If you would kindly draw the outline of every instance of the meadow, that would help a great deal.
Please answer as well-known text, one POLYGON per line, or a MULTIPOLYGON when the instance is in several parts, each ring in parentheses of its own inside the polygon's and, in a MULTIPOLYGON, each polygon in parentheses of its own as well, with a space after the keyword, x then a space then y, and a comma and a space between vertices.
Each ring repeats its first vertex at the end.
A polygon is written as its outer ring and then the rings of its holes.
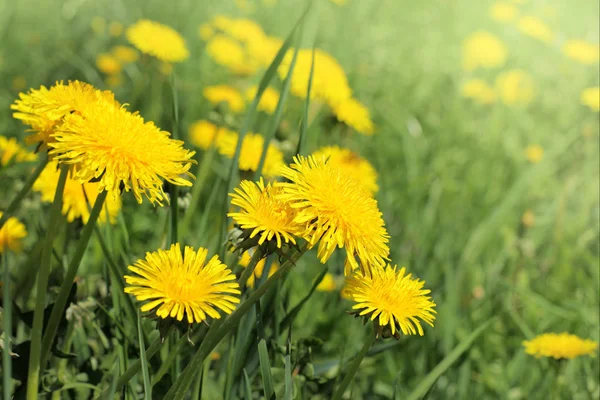
POLYGON ((2 399, 46 399, 600 399, 600 135, 599 4, 593 1, 337 0, 136 1, 132 0, 0 0, 0 218, 2 399))

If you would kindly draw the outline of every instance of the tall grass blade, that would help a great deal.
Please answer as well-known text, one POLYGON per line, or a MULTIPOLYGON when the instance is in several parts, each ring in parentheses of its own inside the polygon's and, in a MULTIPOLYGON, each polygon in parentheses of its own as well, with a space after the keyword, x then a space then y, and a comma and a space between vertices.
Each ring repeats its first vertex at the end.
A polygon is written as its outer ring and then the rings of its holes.
POLYGON ((144 344, 143 331, 141 323, 141 318, 138 311, 137 320, 138 340, 140 352, 140 360, 142 372, 143 379, 144 395, 145 400, 152 400, 152 387, 150 383, 149 373, 148 368, 148 361, 146 355, 145 345, 144 344))
POLYGON ((260 365, 261 374, 262 378, 264 391, 266 399, 271 399, 274 395, 274 389, 273 378, 271 372, 271 367, 268 353, 265 340, 261 339, 258 345, 258 349, 260 365))

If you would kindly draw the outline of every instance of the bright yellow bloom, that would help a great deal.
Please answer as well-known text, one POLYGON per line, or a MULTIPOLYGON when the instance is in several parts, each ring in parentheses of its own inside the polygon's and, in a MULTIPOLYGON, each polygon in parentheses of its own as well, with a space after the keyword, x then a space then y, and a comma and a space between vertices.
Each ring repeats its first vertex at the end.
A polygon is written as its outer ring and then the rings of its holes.
POLYGON ((208 121, 204 120, 200 120, 191 124, 189 130, 189 135, 191 143, 196 146, 200 148, 205 150, 211 147, 211 146, 216 139, 215 139, 219 129, 216 125, 208 121))
MULTIPOLYGON (((266 258, 262 258, 256 265, 253 274, 249 277, 247 281, 246 286, 250 288, 254 288, 255 286, 256 280, 261 278, 263 273, 266 262, 266 258)), ((251 258, 250 250, 243 253, 239 261, 239 265, 245 268, 249 265, 251 258)), ((272 261, 269 271, 268 277, 272 276, 276 272, 278 268, 277 264, 272 261)))
POLYGON ((124 26, 122 23, 118 22, 115 21, 110 24, 109 29, 109 34, 114 37, 119 37, 117 36, 123 35, 122 34, 124 30, 124 26))
POLYGON ((336 290, 336 285, 334 277, 331 273, 326 273, 323 278, 321 282, 317 285, 316 290, 318 291, 327 292, 331 292, 336 290))
POLYGON ((124 63, 132 63, 138 60, 138 54, 135 49, 130 47, 121 45, 117 45, 112 48, 112 54, 120 61, 124 63))
POLYGON ((518 25, 518 29, 525 34, 539 40, 547 43, 551 42, 554 36, 553 32, 551 30, 544 22, 537 18, 532 16, 523 16, 519 21, 518 25))
POLYGON ((544 357, 552 357, 555 359, 572 359, 584 355, 592 355, 598 347, 598 343, 592 340, 579 338, 578 336, 566 333, 546 333, 536 337, 529 341, 523 341, 523 345, 527 354, 533 355, 537 358, 544 357))
POLYGON ((283 40, 278 38, 264 35, 264 37, 255 39, 247 44, 247 50, 252 60, 256 60, 256 62, 264 67, 268 67, 283 44, 283 40))
MULTIPOLYGON (((267 87, 264 92, 258 105, 258 110, 263 111, 268 114, 273 114, 278 104, 280 95, 278 91, 270 87, 267 87)), ((255 84, 247 89, 245 93, 246 98, 250 103, 254 98, 258 88, 255 84)))
POLYGON ((531 76, 524 71, 518 69, 514 69, 501 73, 496 79, 496 89, 503 102, 508 105, 525 106, 531 102, 535 96, 535 88, 531 76))
POLYGON ((462 96, 472 99, 481 104, 491 104, 495 102, 496 98, 496 94, 494 88, 489 85, 488 83, 481 79, 470 79, 469 81, 465 82, 461 88, 461 92, 462 96))
POLYGON ((182 36, 172 28, 150 20, 141 20, 127 28, 126 35, 128 40, 143 53, 152 55, 162 61, 169 62, 180 62, 186 60, 189 56, 189 52, 182 36))
POLYGON ((296 213, 293 208, 279 197, 283 190, 280 186, 265 185, 262 176, 258 182, 245 180, 240 183, 239 187, 234 189, 234 193, 228 194, 232 199, 231 204, 240 207, 240 211, 226 214, 233 219, 243 229, 249 232, 249 239, 258 237, 257 245, 261 245, 267 241, 274 241, 279 249, 283 243, 296 243, 295 237, 302 233, 303 227, 295 221, 296 213))
POLYGON ((507 59, 508 55, 508 50, 504 43, 494 35, 488 32, 482 31, 476 31, 468 36, 462 43, 462 65, 465 70, 470 71, 480 68, 490 69, 503 66, 507 59))
POLYGON ((280 183, 284 193, 280 197, 298 212, 294 221, 304 226, 304 237, 312 247, 319 242, 318 257, 322 263, 326 263, 336 248, 346 248, 345 274, 349 275, 352 270, 360 267, 362 272, 367 274, 375 265, 383 265, 389 253, 388 241, 389 237, 376 201, 360 182, 350 176, 341 169, 329 164, 322 158, 296 156, 292 165, 282 169, 281 175, 288 179, 292 183, 280 183))
MULTIPOLYGON (((256 171, 258 167, 264 146, 264 139, 262 135, 253 133, 247 133, 244 138, 239 156, 238 165, 239 169, 243 171, 256 171)), ((268 147, 262 172, 262 176, 269 177, 277 176, 284 165, 284 156, 280 149, 271 142, 268 147)), ((234 157, 238 139, 238 135, 230 131, 227 131, 218 133, 217 144, 219 152, 230 159, 234 157)))
POLYGON ((538 145, 531 145, 527 147, 526 152, 526 156, 529 162, 530 162, 535 164, 540 162, 543 158, 543 156, 544 152, 542 147, 538 145))
POLYGON ((4 166, 8 165, 10 161, 20 162, 35 161, 37 158, 36 154, 30 152, 24 148, 17 142, 16 138, 8 138, 4 136, 0 135, 0 165, 4 166))
POLYGON ((373 268, 371 276, 363 276, 357 273, 347 278, 346 285, 348 293, 357 304, 353 306, 353 310, 360 310, 358 315, 367 317, 374 321, 380 332, 385 328, 389 327, 393 336, 398 337, 397 332, 401 331, 404 335, 413 335, 417 333, 422 337, 424 333, 419 319, 432 326, 436 312, 433 308, 436 306, 429 295, 430 291, 423 289, 425 282, 411 277, 411 273, 407 275, 404 266, 398 271, 396 266, 392 267, 388 263, 387 267, 378 266, 373 268))
POLYGON ((221 103, 226 103, 231 111, 235 113, 243 111, 245 107, 245 102, 241 93, 236 89, 227 85, 217 85, 213 86, 204 87, 203 93, 204 97, 215 106, 221 103))
POLYGON ((599 62, 600 56, 600 50, 598 45, 590 43, 585 41, 579 40, 569 40, 563 45, 562 49, 563 53, 570 58, 583 64, 591 65, 599 62))
MULTIPOLYGON (((20 252, 22 247, 22 239, 26 237, 28 233, 24 225, 16 217, 10 217, 0 229, 0 254, 5 251, 20 252)), ((3 214, 0 210, 0 219, 3 214)))
POLYGON ((321 148, 312 154, 317 159, 326 159, 327 163, 338 168, 358 181, 371 193, 376 193, 379 189, 377 182, 378 174, 374 167, 364 158, 348 149, 344 149, 337 146, 327 146, 321 148))
POLYGON ((331 105, 333 112, 338 120, 343 122, 354 129, 358 132, 368 135, 372 135, 374 132, 374 125, 371 119, 369 111, 364 105, 354 98, 347 98, 347 99, 331 105))
POLYGON ((250 58, 244 47, 237 41, 222 34, 217 34, 211 38, 206 47, 207 54, 218 64, 226 67, 235 74, 244 75, 252 75, 258 70, 258 64, 250 58))
POLYGON ((580 96, 581 104, 588 106, 591 110, 596 112, 600 111, 600 87, 594 87, 588 88, 583 90, 580 96))
MULTIPOLYGON (((228 35, 234 39, 243 43, 248 43, 262 39, 265 35, 265 34, 261 26, 252 20, 244 18, 234 19, 230 19, 228 23, 218 22, 218 18, 215 19, 215 24, 228 35)), ((220 21, 225 21, 221 19, 220 21)))
MULTIPOLYGON (((80 217, 85 224, 89 219, 89 207, 93 206, 100 191, 100 187, 99 183, 90 182, 81 184, 68 175, 63 194, 62 214, 66 216, 68 221, 72 222, 80 217)), ((59 167, 56 162, 50 161, 34 184, 33 189, 41 193, 41 200, 49 203, 53 202, 60 174, 59 167)), ((101 223, 106 222, 108 213, 109 220, 112 224, 116 223, 116 218, 121 208, 121 200, 118 192, 108 194, 103 209, 98 220, 101 223)))
POLYGON ((205 41, 209 40, 212 36, 214 36, 215 32, 213 28, 210 24, 201 24, 198 30, 198 33, 201 39, 205 41))
POLYGON ((115 192, 123 189, 127 191, 132 190, 138 202, 142 203, 142 196, 146 196, 150 202, 160 204, 165 197, 162 178, 175 185, 192 186, 186 177, 192 176, 189 171, 194 153, 183 148, 183 142, 171 139, 169 133, 159 129, 151 122, 145 122, 141 115, 129 113, 126 109, 98 103, 95 107, 91 107, 83 112, 67 116, 59 131, 54 134, 56 141, 49 144, 52 149, 49 153, 61 162, 77 165, 73 178, 81 183, 86 183, 92 180, 98 180, 100 189, 115 192))
POLYGON ((99 91, 91 85, 78 81, 71 81, 66 85, 60 82, 48 89, 42 85, 39 89, 32 89, 27 93, 19 93, 20 99, 15 101, 10 108, 18 112, 13 113, 13 117, 30 126, 36 133, 27 137, 25 141, 29 144, 41 142, 46 145, 55 140, 51 136, 54 132, 63 122, 65 117, 73 113, 81 113, 96 106, 97 102, 105 102, 107 106, 120 107, 119 103, 115 101, 113 93, 109 91, 99 91))
POLYGON ((495 2, 490 9, 490 13, 491 17, 497 21, 502 22, 508 22, 513 21, 516 17, 518 13, 517 8, 513 5, 509 3, 501 2, 495 2))
POLYGON ((96 64, 99 70, 104 73, 109 75, 113 75, 117 74, 122 70, 122 66, 119 60, 115 56, 105 53, 101 53, 96 58, 96 64))
POLYGON ((182 255, 179 243, 171 245, 169 250, 159 250, 151 253, 147 251, 145 260, 140 260, 127 268, 139 276, 125 276, 125 281, 129 286, 124 289, 125 293, 133 294, 139 301, 152 300, 141 307, 141 311, 145 312, 157 308, 156 315, 164 319, 170 317, 182 321, 185 314, 189 323, 202 322, 211 317, 215 319, 220 319, 219 309, 227 314, 231 314, 240 300, 236 295, 240 294, 239 286, 235 281, 235 276, 227 266, 221 263, 217 255, 207 261, 208 250, 202 247, 195 251, 192 247, 186 246, 182 255))

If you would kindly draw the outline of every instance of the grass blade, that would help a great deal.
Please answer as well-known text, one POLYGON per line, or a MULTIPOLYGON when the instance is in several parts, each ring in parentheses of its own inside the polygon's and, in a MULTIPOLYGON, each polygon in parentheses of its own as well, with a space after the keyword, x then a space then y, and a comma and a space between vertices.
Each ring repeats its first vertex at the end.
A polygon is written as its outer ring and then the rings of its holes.
POLYGON ((144 343, 143 332, 141 324, 141 318, 138 311, 137 319, 137 323, 138 337, 140 352, 140 360, 142 372, 143 380, 144 392, 144 396, 145 400, 152 400, 152 387, 150 383, 149 373, 148 368, 148 361, 146 356, 146 352, 144 343))
POLYGON ((12 325, 12 301, 10 291, 11 276, 8 261, 8 251, 3 252, 1 260, 4 271, 3 284, 3 319, 4 341, 4 345, 2 353, 3 359, 3 391, 5 399, 11 399, 12 381, 12 370, 11 347, 12 325))
POLYGON ((291 358, 290 354, 286 354, 284 361, 285 365, 284 386, 285 390, 284 395, 284 400, 292 400, 293 388, 292 377, 291 358))
POLYGON ((307 136, 308 124, 308 116, 310 104, 310 95, 312 90, 312 86, 314 71, 315 59, 316 39, 312 50, 311 66, 307 89, 306 98, 304 108, 304 114, 301 123, 300 133, 296 154, 303 154, 307 136))
POLYGON ((280 324, 279 329, 280 332, 284 331, 293 321, 302 308, 310 298, 326 274, 327 272, 327 268, 324 268, 314 281, 312 286, 307 295, 286 315, 283 320, 280 324))
POLYGON ((258 345, 258 349, 260 365, 262 379, 263 383, 264 391, 266 399, 271 399, 274 395, 274 390, 273 379, 271 373, 271 367, 265 340, 262 338, 258 345))
POLYGON ((246 369, 244 367, 243 372, 244 376, 244 380, 245 396, 246 400, 252 400, 252 390, 250 380, 247 373, 246 369))

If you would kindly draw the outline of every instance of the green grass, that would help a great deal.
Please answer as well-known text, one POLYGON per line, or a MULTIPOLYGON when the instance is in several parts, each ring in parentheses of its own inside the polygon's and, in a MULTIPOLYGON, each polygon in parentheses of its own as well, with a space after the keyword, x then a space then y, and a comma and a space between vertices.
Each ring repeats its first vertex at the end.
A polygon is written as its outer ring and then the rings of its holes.
MULTIPOLYGON (((290 159, 301 131, 306 154, 328 143, 354 149, 374 165, 379 174, 377 199, 391 237, 391 259, 424 281, 438 307, 435 327, 425 327, 425 335, 377 342, 364 358, 347 392, 351 399, 460 398, 551 398, 600 399, 599 357, 584 357, 560 363, 525 355, 521 342, 543 332, 570 332, 600 342, 599 116, 580 104, 579 95, 583 88, 599 85, 598 65, 582 66, 562 55, 559 42, 572 37, 598 43, 598 2, 561 0, 551 4, 530 0, 518 6, 522 14, 540 16, 557 34, 557 44, 545 45, 489 18, 489 2, 457 1, 351 0, 343 7, 321 0, 314 2, 302 29, 302 48, 323 48, 343 65, 355 96, 369 107, 378 130, 372 138, 329 128, 325 107, 314 121, 305 121, 316 105, 290 95, 282 112, 280 129, 260 133, 285 137, 290 159), (500 70, 522 68, 534 78, 537 94, 532 104, 522 108, 478 105, 460 96, 460 85, 471 76, 492 82, 500 70), (474 30, 489 30, 503 39, 510 51, 506 66, 496 70, 464 72, 461 67, 461 41, 474 30), (545 156, 539 164, 529 164, 524 151, 529 144, 541 144, 545 156), (536 220, 526 228, 520 218, 530 209, 536 220)), ((352 304, 335 292, 312 292, 311 286, 324 270, 313 251, 306 253, 281 282, 270 285, 256 307, 250 307, 227 336, 216 326, 212 333, 200 324, 189 332, 161 326, 167 337, 161 345, 155 320, 137 319, 135 299, 122 294, 123 276, 129 264, 169 242, 170 226, 179 226, 179 240, 187 245, 207 247, 212 255, 222 250, 224 193, 238 176, 227 179, 231 161, 209 151, 198 153, 199 189, 178 188, 183 195, 193 192, 194 213, 185 215, 185 204, 174 222, 169 209, 138 203, 127 193, 118 225, 85 231, 90 240, 77 271, 77 303, 71 306, 67 328, 58 327, 58 350, 76 355, 66 360, 51 356, 41 383, 44 389, 54 391, 53 400, 115 394, 121 398, 144 398, 144 388, 151 384, 153 399, 165 395, 207 338, 202 357, 217 343, 218 359, 195 358, 196 370, 185 374, 198 399, 263 398, 265 391, 281 398, 330 399, 344 378, 349 364, 361 349, 366 333, 360 321, 346 314, 352 304)), ((172 5, 157 1, 44 2, 0 0, 0 134, 25 139, 25 127, 11 116, 10 105, 22 90, 77 78, 107 89, 95 62, 96 55, 127 39, 93 34, 89 24, 96 15, 128 25, 143 17, 173 26, 185 37, 192 57, 175 68, 177 106, 174 110, 171 81, 156 72, 156 65, 138 63, 126 67, 124 84, 114 89, 117 99, 167 131, 177 127, 179 139, 187 141, 189 124, 215 113, 202 96, 202 88, 210 84, 248 82, 258 84, 263 74, 238 79, 207 57, 196 28, 218 14, 255 19, 270 34, 285 39, 304 11, 305 4, 281 0, 272 8, 254 0, 257 10, 249 16, 229 3, 179 1, 172 5), (14 77, 24 77, 26 88, 14 88, 14 77)), ((12 298, 23 314, 36 308, 35 282, 51 208, 31 192, 14 209, 29 231, 22 253, 2 258, 2 265, 10 263, 12 298)), ((56 227, 46 306, 55 302, 67 271, 73 262, 82 226, 63 221, 56 227)), ((22 356, 12 359, 13 387, 27 375, 29 326, 12 308, 12 351, 22 356)), ((35 167, 34 163, 0 167, 0 210, 6 210, 35 167)), ((326 267, 342 281, 343 257, 336 252, 326 267)), ((248 132, 269 126, 261 116, 247 121, 248 132)), ((239 129, 244 116, 235 116, 233 120, 239 129)), ((282 90, 283 82, 274 75, 275 86, 282 90)), ((237 273, 235 259, 226 259, 237 273)))

